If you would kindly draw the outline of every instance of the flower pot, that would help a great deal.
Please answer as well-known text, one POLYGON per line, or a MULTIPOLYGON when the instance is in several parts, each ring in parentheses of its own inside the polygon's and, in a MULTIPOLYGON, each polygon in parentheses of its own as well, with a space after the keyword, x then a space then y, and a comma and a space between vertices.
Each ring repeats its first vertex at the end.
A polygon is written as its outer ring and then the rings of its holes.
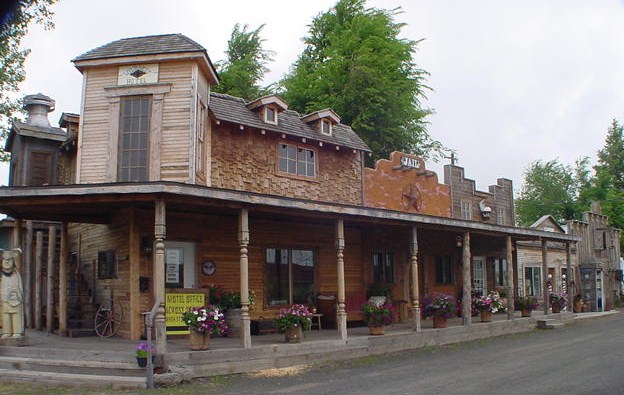
POLYGON ((189 337, 190 343, 190 349, 194 351, 205 350, 209 349, 210 337, 209 332, 200 332, 190 329, 189 337))
POLYGON ((447 326, 447 318, 444 316, 435 316, 434 314, 433 319, 433 327, 436 328, 446 328, 447 326))
POLYGON ((303 337, 303 331, 301 326, 296 326, 285 330, 285 342, 290 343, 299 343, 302 341, 303 337))
POLYGON ((241 334, 241 308, 231 308, 227 310, 225 316, 225 320, 228 327, 227 337, 239 338, 241 334))
POLYGON ((481 322, 491 322, 492 320, 492 312, 485 310, 483 310, 480 312, 481 322))
POLYGON ((521 317, 531 317, 532 311, 528 309, 522 309, 521 312, 521 317))
POLYGON ((372 335, 384 335, 385 333, 385 326, 369 326, 369 334, 372 335))
POLYGON ((551 306, 552 312, 553 313, 560 313, 561 308, 561 304, 558 302, 552 302, 551 306))
MULTIPOLYGON (((137 356, 136 358, 138 366, 142 368, 145 368, 147 365, 147 357, 139 357, 137 356)), ((152 354, 152 364, 154 364, 155 358, 154 354, 153 356, 152 354)))

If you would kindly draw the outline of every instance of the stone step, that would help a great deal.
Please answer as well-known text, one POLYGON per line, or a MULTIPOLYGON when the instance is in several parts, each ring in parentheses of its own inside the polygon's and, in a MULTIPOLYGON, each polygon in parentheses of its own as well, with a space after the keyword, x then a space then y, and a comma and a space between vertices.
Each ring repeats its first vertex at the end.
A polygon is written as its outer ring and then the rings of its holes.
POLYGON ((77 374, 35 371, 4 369, 0 368, 0 382, 18 382, 39 385, 51 385, 67 387, 83 387, 100 388, 123 389, 145 389, 147 385, 145 377, 125 377, 106 375, 77 374))
POLYGON ((537 328, 540 329, 552 329, 561 328, 565 326, 565 324, 555 319, 540 319, 538 320, 537 321, 537 328))
POLYGON ((119 362, 103 361, 72 360, 70 359, 49 359, 0 356, 0 368, 15 371, 25 371, 51 373, 58 373, 90 375, 100 375, 130 377, 144 377, 146 369, 138 367, 136 361, 119 362))

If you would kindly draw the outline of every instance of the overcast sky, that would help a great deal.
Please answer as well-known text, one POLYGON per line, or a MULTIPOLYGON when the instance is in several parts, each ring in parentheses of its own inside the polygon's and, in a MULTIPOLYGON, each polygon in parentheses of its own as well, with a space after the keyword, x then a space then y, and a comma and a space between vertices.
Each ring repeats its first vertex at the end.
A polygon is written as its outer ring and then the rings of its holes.
MULTIPOLYGON (((406 23, 401 36, 414 40, 423 39, 415 56, 416 63, 430 74, 426 84, 432 88, 424 104, 435 110, 429 129, 433 138, 456 150, 467 178, 475 179, 479 189, 485 190, 500 177, 513 179, 516 192, 521 188, 523 170, 531 161, 556 159, 571 165, 579 157, 588 156, 595 160, 596 151, 603 146, 608 126, 613 118, 622 120, 624 112, 624 2, 613 0, 493 0, 489 1, 445 0, 370 0, 367 5, 389 9, 402 6, 396 21, 406 23)), ((117 0, 95 1, 62 0, 54 7, 56 28, 50 32, 34 26, 24 43, 32 52, 27 62, 27 79, 22 85, 22 94, 43 93, 56 100, 56 111, 49 116, 55 126, 62 112, 80 112, 81 75, 70 62, 72 58, 98 46, 120 38, 169 33, 182 33, 205 47, 213 62, 223 58, 229 36, 235 23, 249 24, 252 29, 264 23, 265 48, 276 52, 265 82, 270 83, 281 78, 303 48, 302 39, 313 16, 330 8, 335 0, 296 1, 288 0, 244 1, 236 0, 221 2, 210 1, 117 0)), ((443 182, 442 164, 429 164, 443 182)))

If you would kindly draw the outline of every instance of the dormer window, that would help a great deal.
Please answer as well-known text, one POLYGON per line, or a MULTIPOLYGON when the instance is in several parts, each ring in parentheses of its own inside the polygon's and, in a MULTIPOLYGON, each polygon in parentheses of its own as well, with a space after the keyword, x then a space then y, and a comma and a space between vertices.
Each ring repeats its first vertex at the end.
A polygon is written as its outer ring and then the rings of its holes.
POLYGON ((321 133, 324 135, 331 136, 332 134, 332 123, 325 119, 321 119, 323 120, 320 120, 321 129, 321 133))
POLYGON ((270 106, 266 106, 264 111, 265 117, 264 121, 268 123, 275 124, 277 124, 277 112, 274 107, 270 106))
POLYGON ((302 117, 302 121, 306 123, 316 130, 321 134, 327 136, 332 136, 333 125, 340 123, 340 118, 333 110, 329 109, 324 109, 307 115, 302 117))
POLYGON ((250 102, 246 104, 247 108, 255 112, 263 122, 275 125, 278 125, 278 114, 283 111, 287 110, 288 106, 278 95, 268 95, 250 102))

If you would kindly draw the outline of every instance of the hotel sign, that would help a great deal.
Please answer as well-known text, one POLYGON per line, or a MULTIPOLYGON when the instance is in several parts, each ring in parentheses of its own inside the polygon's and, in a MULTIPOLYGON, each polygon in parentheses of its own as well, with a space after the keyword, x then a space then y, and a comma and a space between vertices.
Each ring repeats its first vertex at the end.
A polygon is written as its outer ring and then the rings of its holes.
POLYGON ((201 293, 168 293, 165 295, 166 319, 166 334, 189 334, 188 326, 183 322, 181 317, 183 313, 193 307, 200 307, 205 305, 205 294, 201 293))
POLYGON ((159 66, 158 64, 144 64, 142 65, 120 66, 118 73, 118 85, 134 85, 153 84, 158 82, 159 66))

